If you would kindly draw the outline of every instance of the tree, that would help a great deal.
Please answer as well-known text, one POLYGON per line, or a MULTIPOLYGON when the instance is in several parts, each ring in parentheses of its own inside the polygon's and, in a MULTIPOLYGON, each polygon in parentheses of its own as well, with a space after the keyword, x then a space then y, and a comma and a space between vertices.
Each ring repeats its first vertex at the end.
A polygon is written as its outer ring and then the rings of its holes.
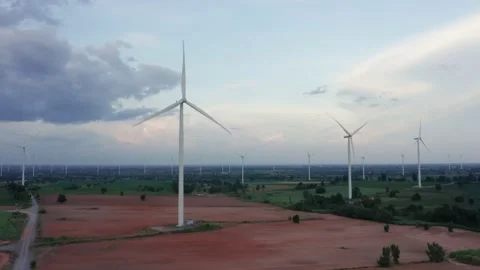
POLYGON ((412 176, 412 180, 414 181, 417 181, 417 173, 413 172, 411 178, 412 176))
POLYGON ((360 192, 360 188, 356 187, 354 187, 352 191, 352 197, 354 198, 358 198, 362 196, 362 193, 360 192))
POLYGON ((266 190, 265 189, 265 185, 263 183, 261 186, 262 191, 266 190))
POLYGON ((145 193, 144 195, 143 193, 140 197, 141 200, 144 201, 145 201, 146 197, 145 193))
POLYGON ((101 188, 101 193, 104 194, 107 192, 107 189, 104 187, 101 188))
POLYGON ((382 181, 386 181, 387 179, 387 174, 385 173, 381 173, 381 179, 382 181))
POLYGON ((261 186, 257 184, 255 188, 257 192, 258 191, 261 189, 261 186))
POLYGON ((67 199, 65 195, 63 194, 59 194, 57 198, 57 202, 59 203, 63 203, 67 201, 67 199))
POLYGON ((435 186, 435 188, 437 191, 441 191, 442 190, 442 186, 441 185, 437 183, 435 186))
POLYGON ((414 193, 416 194, 412 195, 411 200, 414 201, 420 201, 422 198, 420 194, 418 193, 414 193))

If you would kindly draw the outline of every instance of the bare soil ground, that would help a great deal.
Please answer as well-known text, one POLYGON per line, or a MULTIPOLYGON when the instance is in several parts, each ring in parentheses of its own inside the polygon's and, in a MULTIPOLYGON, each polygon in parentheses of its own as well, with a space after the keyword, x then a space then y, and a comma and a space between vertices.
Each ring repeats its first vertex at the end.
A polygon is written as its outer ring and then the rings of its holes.
MULTIPOLYGON (((390 226, 390 233, 383 232, 383 224, 326 215, 324 220, 306 221, 296 224, 287 221, 278 223, 244 224, 225 228, 218 231, 160 236, 138 239, 79 244, 45 248, 41 251, 42 255, 39 265, 40 270, 78 270, 82 269, 97 270, 127 270, 140 269, 144 270, 169 269, 286 269, 332 269, 362 267, 374 266, 383 246, 394 243, 400 246, 401 252, 400 261, 404 263, 427 260, 425 252, 427 242, 437 242, 449 250, 453 250, 478 247, 480 240, 480 234, 458 230, 449 234, 445 228, 432 228, 428 231, 419 228, 403 226, 390 226)), ((396 267, 395 269, 441 270, 445 269, 470 269, 446 262, 441 264, 418 264, 396 267)))
MULTIPOLYGON (((58 237, 62 236, 75 237, 104 237, 136 234, 141 230, 148 227, 175 224, 177 219, 177 196, 164 196, 148 197, 146 201, 141 201, 139 197, 135 196, 79 195, 69 195, 67 203, 61 204, 56 203, 56 196, 47 196, 42 198, 41 203, 48 213, 41 215, 41 237, 58 237)), ((271 205, 241 201, 225 196, 186 196, 185 201, 185 219, 219 221, 245 221, 286 220, 297 212, 282 209, 271 205)), ((298 212, 301 217, 319 217, 321 215, 298 212)))
POLYGON ((9 254, 5 253, 0 253, 0 269, 4 269, 2 268, 4 267, 8 264, 9 260, 9 254))

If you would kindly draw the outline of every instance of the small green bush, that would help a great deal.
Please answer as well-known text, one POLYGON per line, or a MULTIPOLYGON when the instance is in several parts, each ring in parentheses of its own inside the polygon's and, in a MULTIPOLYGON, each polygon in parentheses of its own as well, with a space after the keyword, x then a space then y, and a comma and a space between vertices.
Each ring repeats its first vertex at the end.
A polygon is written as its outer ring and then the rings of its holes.
POLYGON ((323 194, 327 191, 326 190, 325 188, 320 186, 321 187, 317 187, 315 190, 315 193, 319 194, 323 194))
POLYGON ((445 249, 437 243, 435 242, 431 243, 427 243, 427 250, 425 251, 428 257, 430 262, 433 262, 438 263, 444 261, 445 255, 445 249))
POLYGON ((416 194, 412 195, 411 200, 414 201, 420 201, 422 198, 420 194, 418 193, 414 193, 416 194))
POLYGON ((473 198, 471 198, 468 200, 469 204, 473 206, 475 202, 473 198))
POLYGON ((454 199, 456 203, 464 203, 465 199, 463 196, 456 196, 454 199))
POLYGON ((480 266, 480 249, 471 249, 467 250, 461 250, 450 253, 449 257, 456 260, 456 261, 467 264, 472 265, 480 266))
POLYGON ((393 244, 390 246, 392 258, 394 263, 397 264, 399 264, 400 253, 400 249, 399 249, 398 245, 393 244))
POLYGON ((289 215, 288 220, 291 221, 292 219, 291 215, 290 217, 289 215))
POLYGON ((438 191, 441 191, 442 189, 442 188, 441 184, 436 183, 438 184, 435 185, 435 189, 438 191))
POLYGON ((145 201, 146 197, 145 193, 144 195, 143 193, 140 197, 141 200, 144 201, 145 201))
POLYGON ((424 230, 429 230, 430 226, 428 223, 424 223, 423 226, 424 230))
POLYGON ((122 190, 120 193, 120 196, 124 196, 124 192, 122 190))
POLYGON ((384 226, 384 230, 385 232, 389 232, 389 224, 385 224, 384 226))
POLYGON ((46 210, 45 209, 41 209, 37 212, 40 214, 46 214, 46 210))
POLYGON ((451 221, 448 226, 448 232, 452 233, 453 231, 453 225, 451 221))
POLYGON ((101 188, 101 193, 104 194, 107 192, 107 189, 104 187, 101 188))
POLYGON ((59 194, 56 201, 58 203, 63 203, 67 201, 67 199, 65 195, 63 194, 59 194))
POLYGON ((377 261, 377 265, 380 267, 390 267, 391 265, 391 250, 389 246, 382 248, 382 253, 378 260, 377 261))
POLYGON ((300 218, 298 214, 297 214, 292 217, 293 223, 298 223, 296 224, 300 223, 300 218))
POLYGON ((31 260, 30 263, 30 269, 35 269, 36 267, 36 261, 35 260, 31 260))

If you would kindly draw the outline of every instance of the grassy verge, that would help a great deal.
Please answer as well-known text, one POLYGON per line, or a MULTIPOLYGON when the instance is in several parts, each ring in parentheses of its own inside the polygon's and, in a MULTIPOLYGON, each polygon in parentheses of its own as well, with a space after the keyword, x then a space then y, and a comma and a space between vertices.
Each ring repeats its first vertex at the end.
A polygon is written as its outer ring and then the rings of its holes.
POLYGON ((199 222, 198 221, 199 225, 193 227, 175 231, 163 232, 155 230, 148 228, 143 230, 137 234, 133 235, 111 237, 77 238, 68 237, 64 236, 56 238, 51 237, 37 238, 37 241, 34 246, 36 247, 49 246, 54 246, 71 244, 84 243, 96 242, 111 241, 120 240, 135 239, 155 236, 169 234, 171 234, 201 232, 217 230, 221 229, 223 227, 220 225, 215 223, 199 222))
POLYGON ((9 241, 21 239, 20 238, 27 219, 27 215, 22 213, 16 212, 4 212, 0 211, 0 241, 9 241))
POLYGON ((459 262, 466 264, 480 266, 480 249, 471 249, 467 250, 463 250, 457 251, 450 253, 449 258, 451 258, 459 262))

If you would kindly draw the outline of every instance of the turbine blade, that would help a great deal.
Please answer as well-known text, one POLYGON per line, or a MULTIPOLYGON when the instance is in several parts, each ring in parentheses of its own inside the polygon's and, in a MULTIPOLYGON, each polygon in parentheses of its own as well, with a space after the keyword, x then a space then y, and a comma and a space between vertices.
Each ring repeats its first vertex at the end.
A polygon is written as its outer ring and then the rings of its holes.
POLYGON ((352 137, 354 135, 364 127, 368 122, 367 120, 367 122, 357 129, 352 133, 352 137))
POLYGON ((182 67, 181 82, 182 98, 185 99, 186 99, 186 77, 185 60, 185 50, 184 41, 182 41, 183 62, 182 67))
POLYGON ((421 138, 421 121, 420 119, 419 130, 419 138, 421 138))
POLYGON ((350 143, 351 141, 352 150, 354 159, 355 161, 355 155, 356 157, 355 153, 355 150, 353 141, 353 137, 350 137, 350 143))
POLYGON ((174 103, 159 111, 149 116, 137 123, 132 126, 137 126, 147 121, 171 110, 180 105, 180 104, 185 101, 183 99, 174 103))
POLYGON ((200 108, 194 104, 190 102, 185 100, 186 105, 187 104, 195 110, 206 117, 207 118, 219 126, 231 135, 232 133, 225 127, 217 121, 215 119, 200 108))
POLYGON ((329 116, 343 129, 346 134, 351 135, 340 122, 333 117, 334 116, 328 115, 329 116))
POLYGON ((422 138, 420 138, 420 140, 426 149, 430 152, 431 152, 429 148, 427 147, 422 138))

